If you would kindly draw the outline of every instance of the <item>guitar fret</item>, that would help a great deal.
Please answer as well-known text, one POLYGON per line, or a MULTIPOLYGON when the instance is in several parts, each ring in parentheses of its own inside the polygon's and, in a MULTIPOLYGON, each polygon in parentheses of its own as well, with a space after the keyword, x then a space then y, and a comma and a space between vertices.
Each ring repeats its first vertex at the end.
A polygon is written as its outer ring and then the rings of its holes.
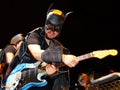
POLYGON ((80 61, 91 58, 92 56, 93 58, 93 54, 91 53, 87 53, 89 54, 85 54, 77 57, 78 60, 80 61))

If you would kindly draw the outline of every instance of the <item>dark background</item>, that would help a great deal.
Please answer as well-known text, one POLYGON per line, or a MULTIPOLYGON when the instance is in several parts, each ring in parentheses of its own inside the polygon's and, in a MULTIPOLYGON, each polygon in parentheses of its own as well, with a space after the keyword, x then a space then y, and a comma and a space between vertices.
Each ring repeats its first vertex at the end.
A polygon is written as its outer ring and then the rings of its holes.
POLYGON ((63 27, 63 29, 61 35, 59 39, 63 44, 65 46, 69 48, 72 54, 76 55, 77 56, 98 50, 111 49, 117 49, 118 51, 118 55, 116 56, 108 56, 100 60, 97 58, 93 58, 82 61, 74 68, 71 68, 70 72, 71 82, 73 84, 76 82, 80 72, 88 72, 92 70, 101 75, 105 75, 109 73, 109 71, 108 70, 112 68, 116 71, 120 71, 120 66, 119 68, 120 63, 119 59, 120 59, 119 51, 120 49, 120 45, 119 40, 120 36, 119 32, 120 28, 120 16, 119 11, 120 7, 119 2, 112 0, 60 0, 5 0, 0 2, 0 48, 4 48, 5 45, 9 43, 9 41, 12 37, 13 36, 18 33, 22 33, 25 35, 30 31, 37 27, 45 25, 44 24, 47 10, 51 3, 54 3, 52 7, 52 8, 56 8, 61 10, 65 13, 70 12, 68 11, 73 11, 73 13, 68 16, 63 27))

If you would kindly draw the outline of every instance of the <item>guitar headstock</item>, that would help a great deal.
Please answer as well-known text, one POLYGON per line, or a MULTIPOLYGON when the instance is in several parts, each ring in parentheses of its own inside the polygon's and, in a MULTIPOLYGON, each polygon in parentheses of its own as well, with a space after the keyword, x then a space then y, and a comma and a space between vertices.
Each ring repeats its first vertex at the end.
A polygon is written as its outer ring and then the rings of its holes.
POLYGON ((111 55, 112 56, 116 56, 118 53, 119 52, 115 49, 111 49, 107 50, 101 50, 93 51, 92 53, 94 58, 95 57, 101 59, 107 56, 111 55))

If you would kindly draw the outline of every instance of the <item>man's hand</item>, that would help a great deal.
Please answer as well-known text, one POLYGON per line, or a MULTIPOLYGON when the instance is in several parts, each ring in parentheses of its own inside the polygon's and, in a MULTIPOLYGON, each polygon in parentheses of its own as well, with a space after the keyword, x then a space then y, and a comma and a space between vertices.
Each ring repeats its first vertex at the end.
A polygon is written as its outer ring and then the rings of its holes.
POLYGON ((51 64, 47 64, 45 68, 46 71, 48 75, 52 75, 56 73, 58 70, 59 72, 59 67, 57 67, 51 64))
POLYGON ((80 61, 78 61, 76 56, 72 55, 63 55, 65 54, 62 55, 63 59, 62 58, 63 63, 69 67, 75 67, 78 63, 80 61))

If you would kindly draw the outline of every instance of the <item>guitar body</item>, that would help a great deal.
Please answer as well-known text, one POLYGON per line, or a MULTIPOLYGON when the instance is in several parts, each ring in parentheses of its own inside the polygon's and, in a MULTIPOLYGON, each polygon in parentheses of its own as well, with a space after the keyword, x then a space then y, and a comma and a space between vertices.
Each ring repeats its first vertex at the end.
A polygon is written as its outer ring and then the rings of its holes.
POLYGON ((15 69, 11 72, 6 81, 6 89, 4 90, 16 90, 14 89, 21 90, 19 89, 23 90, 27 90, 32 87, 34 86, 35 87, 42 87, 46 85, 47 85, 47 81, 45 79, 41 79, 42 77, 42 76, 46 75, 46 74, 45 70, 44 72, 38 68, 38 67, 33 64, 24 63, 22 64, 18 64, 15 69))

